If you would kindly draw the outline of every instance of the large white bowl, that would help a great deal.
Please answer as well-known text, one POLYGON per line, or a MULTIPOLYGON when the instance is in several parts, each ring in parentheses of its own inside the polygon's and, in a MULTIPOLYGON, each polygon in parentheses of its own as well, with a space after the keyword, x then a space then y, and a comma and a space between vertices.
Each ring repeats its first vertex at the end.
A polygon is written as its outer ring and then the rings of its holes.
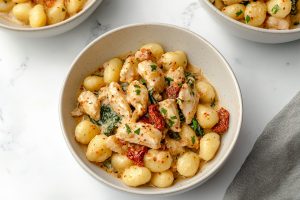
POLYGON ((238 84, 234 75, 229 65, 219 52, 210 44, 200 36, 183 28, 164 24, 137 24, 119 28, 109 32, 101 36, 86 47, 77 57, 73 63, 64 83, 61 95, 60 110, 60 117, 63 134, 71 152, 80 165, 92 176, 101 182, 106 184, 114 188, 128 192, 139 194, 149 194, 153 195, 164 194, 175 194, 189 190, 203 183, 215 174, 225 162, 232 150, 238 137, 242 120, 242 100, 238 84), (231 118, 229 131, 224 135, 220 149, 216 157, 203 168, 196 176, 180 181, 169 188, 161 189, 150 187, 144 187, 134 188, 125 186, 120 180, 107 173, 91 162, 86 160, 85 153, 80 146, 74 139, 74 131, 76 124, 70 113, 76 106, 76 102, 77 92, 84 78, 93 72, 103 63, 111 58, 139 48, 143 43, 156 42, 161 43, 166 51, 182 50, 186 52, 190 63, 201 68, 206 76, 216 88, 222 105, 230 111, 231 118))
POLYGON ((53 25, 43 26, 45 27, 33 28, 26 26, 20 25, 10 20, 2 14, 0 17, 0 28, 6 29, 6 30, 11 32, 12 34, 16 34, 20 36, 35 38, 48 37, 58 35, 68 31, 76 27, 77 26, 90 16, 103 0, 87 0, 87 1, 84 7, 80 12, 69 18, 63 21, 53 25))
POLYGON ((224 14, 219 10, 208 0, 198 0, 203 6, 212 16, 219 25, 226 31, 230 32, 236 36, 249 40, 262 43, 272 43, 270 44, 283 43, 288 42, 300 39, 300 28, 293 29, 289 30, 272 30, 254 27, 240 22, 231 18, 224 14))

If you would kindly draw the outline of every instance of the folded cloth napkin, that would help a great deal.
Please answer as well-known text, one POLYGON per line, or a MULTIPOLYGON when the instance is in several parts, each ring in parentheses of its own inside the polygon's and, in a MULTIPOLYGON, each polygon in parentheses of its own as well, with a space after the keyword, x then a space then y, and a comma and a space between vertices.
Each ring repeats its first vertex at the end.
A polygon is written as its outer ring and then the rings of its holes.
POLYGON ((224 197, 224 200, 253 200, 268 199, 277 200, 290 199, 288 200, 300 199, 300 94, 299 92, 290 103, 268 124, 263 132, 256 142, 252 150, 233 181, 228 188, 224 197))

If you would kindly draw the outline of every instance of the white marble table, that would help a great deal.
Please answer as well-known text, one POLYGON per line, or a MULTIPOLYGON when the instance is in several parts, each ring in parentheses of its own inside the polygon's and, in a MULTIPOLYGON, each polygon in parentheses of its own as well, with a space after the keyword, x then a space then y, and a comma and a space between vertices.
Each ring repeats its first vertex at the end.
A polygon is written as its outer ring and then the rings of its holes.
MULTIPOLYGON (((0 199, 19 199, 26 200, 55 199, 110 199, 135 200, 141 197, 113 190, 95 180, 82 170, 70 154, 62 136, 58 116, 58 107, 60 90, 65 76, 73 59, 85 45, 98 36, 109 30, 119 26, 131 23, 150 22, 162 22, 175 24, 192 30, 203 36, 220 50, 231 65, 239 81, 243 95, 244 105, 244 120, 239 139, 231 157, 219 173, 203 185, 187 193, 173 197, 161 197, 161 199, 222 199, 226 189, 239 169, 260 133, 268 122, 297 92, 300 87, 300 58, 299 53, 300 41, 278 45, 267 45, 254 43, 240 39, 226 33, 216 24, 199 4, 197 0, 105 0, 89 19, 74 30, 54 38, 38 39, 28 39, 9 35, 5 30, 0 30, 0 193, 0 199)), ((143 199, 153 200, 153 197, 143 197, 143 199)))

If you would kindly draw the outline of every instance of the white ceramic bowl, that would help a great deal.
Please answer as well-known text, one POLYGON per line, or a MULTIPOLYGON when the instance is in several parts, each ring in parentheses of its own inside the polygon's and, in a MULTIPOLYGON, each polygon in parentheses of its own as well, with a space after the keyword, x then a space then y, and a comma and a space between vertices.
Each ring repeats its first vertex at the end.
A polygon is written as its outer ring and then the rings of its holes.
POLYGON ((183 28, 164 24, 137 24, 119 28, 109 32, 101 36, 86 47, 77 57, 73 63, 68 74, 62 89, 60 107, 60 112, 61 124, 64 136, 71 152, 83 169, 96 179, 114 188, 128 192, 139 194, 149 194, 153 195, 170 194, 175 194, 189 190, 203 183, 218 171, 225 162, 232 150, 235 144, 239 134, 242 118, 242 100, 238 84, 234 75, 229 65, 219 52, 210 44, 200 36, 183 28), (77 92, 84 78, 96 70, 99 66, 112 57, 123 54, 132 50, 136 50, 143 44, 150 42, 157 42, 161 44, 166 51, 177 50, 182 50, 186 52, 190 63, 201 68, 206 76, 216 88, 222 105, 229 110, 231 117, 230 127, 228 132, 224 135, 220 149, 215 158, 204 167, 196 176, 180 181, 169 188, 161 189, 150 187, 144 187, 134 188, 125 186, 120 179, 115 178, 87 160, 84 152, 74 138, 74 131, 76 124, 75 120, 71 117, 70 113, 76 106, 76 98, 77 92))
POLYGON ((28 26, 19 25, 19 24, 13 22, 3 15, 0 16, 0 28, 6 29, 6 30, 11 32, 13 34, 17 34, 17 35, 26 37, 35 38, 48 37, 58 35, 68 31, 76 27, 77 26, 90 16, 94 11, 100 4, 103 0, 87 0, 87 1, 84 7, 80 12, 69 18, 59 23, 38 28, 32 28, 28 26))
POLYGON ((229 17, 224 14, 220 11, 208 0, 198 0, 203 6, 212 16, 220 26, 226 31, 230 32, 236 36, 249 40, 262 43, 273 43, 271 44, 279 43, 283 43, 292 41, 300 39, 300 28, 293 29, 289 30, 272 30, 254 27, 240 22, 229 17))

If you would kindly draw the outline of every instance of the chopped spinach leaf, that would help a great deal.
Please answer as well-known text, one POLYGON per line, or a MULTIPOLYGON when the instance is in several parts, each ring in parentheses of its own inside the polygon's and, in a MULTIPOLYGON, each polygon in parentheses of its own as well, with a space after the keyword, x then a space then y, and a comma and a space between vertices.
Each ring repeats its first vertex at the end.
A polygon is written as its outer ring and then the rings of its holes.
POLYGON ((102 127, 103 133, 107 136, 108 136, 112 135, 114 130, 117 126, 120 121, 121 121, 121 117, 116 113, 115 113, 109 105, 102 105, 100 109, 100 116, 101 116, 100 120, 97 121, 90 118, 91 122, 98 125, 102 127))
POLYGON ((171 131, 168 131, 168 134, 170 138, 176 140, 180 140, 181 138, 179 134, 179 133, 171 131))
POLYGON ((126 131, 128 134, 131 133, 131 128, 127 125, 129 124, 125 124, 126 130, 126 131))
POLYGON ((194 118, 193 117, 192 122, 190 125, 191 127, 195 132, 197 136, 202 136, 200 137, 204 136, 204 132, 197 120, 194 118))
POLYGON ((149 97, 151 104, 156 104, 157 102, 157 101, 153 96, 153 90, 149 90, 149 97))

